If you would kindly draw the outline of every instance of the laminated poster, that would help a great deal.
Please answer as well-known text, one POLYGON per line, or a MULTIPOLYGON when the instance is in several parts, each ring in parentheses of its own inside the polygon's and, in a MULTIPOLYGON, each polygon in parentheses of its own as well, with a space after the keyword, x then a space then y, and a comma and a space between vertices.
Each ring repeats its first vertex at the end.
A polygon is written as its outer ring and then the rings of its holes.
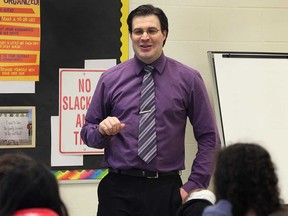
POLYGON ((0 81, 39 81, 40 44, 40 0, 0 0, 0 81))

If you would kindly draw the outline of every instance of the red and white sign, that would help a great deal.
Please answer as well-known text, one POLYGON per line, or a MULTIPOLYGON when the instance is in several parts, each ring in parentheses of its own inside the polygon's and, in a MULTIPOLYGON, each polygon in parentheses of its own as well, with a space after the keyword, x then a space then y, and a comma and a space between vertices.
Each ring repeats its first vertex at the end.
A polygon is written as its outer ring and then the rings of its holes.
POLYGON ((60 69, 59 74, 59 115, 60 119, 59 132, 59 149, 61 153, 66 154, 103 154, 103 150, 99 149, 91 148, 84 144, 80 136, 80 132, 83 125, 85 121, 85 116, 88 108, 91 102, 93 94, 99 79, 104 70, 97 70, 75 69, 60 69))

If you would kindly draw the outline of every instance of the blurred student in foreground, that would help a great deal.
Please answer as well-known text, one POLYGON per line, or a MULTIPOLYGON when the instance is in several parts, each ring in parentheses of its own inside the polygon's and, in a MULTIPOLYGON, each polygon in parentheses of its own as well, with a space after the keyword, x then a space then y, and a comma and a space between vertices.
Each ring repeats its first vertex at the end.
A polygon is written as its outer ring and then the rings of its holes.
POLYGON ((33 160, 28 159, 28 160, 15 166, 3 176, 0 182, 0 216, 10 216, 19 210, 27 209, 40 208, 44 208, 52 210, 60 216, 69 216, 66 208, 60 197, 58 185, 56 178, 46 166, 33 160))
POLYGON ((278 178, 275 171, 275 167, 268 152, 264 148, 257 144, 249 143, 237 143, 222 149, 219 153, 216 164, 216 168, 214 178, 214 183, 216 198, 216 205, 207 207, 204 211, 203 216, 267 216, 273 213, 275 214, 282 213, 286 215, 283 209, 278 186, 278 178))
POLYGON ((33 159, 27 155, 19 152, 20 153, 7 153, 0 155, 0 180, 10 171, 16 166, 23 163, 31 161, 33 161, 33 159))

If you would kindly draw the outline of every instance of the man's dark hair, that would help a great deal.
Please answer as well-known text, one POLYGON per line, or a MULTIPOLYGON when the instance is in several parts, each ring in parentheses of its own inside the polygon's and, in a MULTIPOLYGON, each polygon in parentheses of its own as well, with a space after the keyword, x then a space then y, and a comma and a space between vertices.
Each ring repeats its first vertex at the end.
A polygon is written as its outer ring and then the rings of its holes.
POLYGON ((147 5, 142 5, 131 11, 127 19, 127 22, 130 35, 132 32, 132 21, 134 17, 139 16, 144 16, 153 15, 157 16, 160 22, 162 32, 166 31, 166 38, 163 43, 163 47, 164 46, 168 35, 168 19, 165 14, 161 9, 150 4, 145 4, 147 5))

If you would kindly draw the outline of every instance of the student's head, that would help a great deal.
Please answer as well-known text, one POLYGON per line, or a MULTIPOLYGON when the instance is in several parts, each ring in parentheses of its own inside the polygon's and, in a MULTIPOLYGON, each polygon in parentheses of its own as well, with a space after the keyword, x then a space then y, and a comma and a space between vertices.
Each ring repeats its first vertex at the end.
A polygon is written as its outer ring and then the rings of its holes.
POLYGON ((0 155, 0 181, 6 174, 7 173, 11 170, 16 166, 23 163, 31 161, 33 161, 34 160, 25 154, 21 153, 6 153, 2 155, 0 155))
POLYGON ((139 59, 145 63, 149 64, 159 58, 162 53, 162 48, 165 44, 168 34, 168 20, 164 12, 159 8, 153 6, 153 5, 148 4, 146 5, 142 5, 131 11, 127 19, 127 22, 134 52, 139 59))
POLYGON ((272 161, 270 155, 264 148, 257 144, 249 143, 236 143, 221 150, 217 158, 216 168, 214 177, 215 191, 217 200, 222 199, 228 200, 232 203, 233 209, 232 207, 233 216, 244 215, 250 210, 253 209, 257 215, 267 215, 279 209, 281 205, 281 201, 279 197, 278 180, 273 162, 272 161))
POLYGON ((68 214, 65 206, 60 197, 58 185, 57 181, 55 177, 48 168, 44 165, 35 161, 29 161, 16 166, 3 177, 0 183, 0 216, 7 216, 12 215, 12 213, 18 210, 30 208, 48 208, 53 210, 61 216, 67 216, 68 214))

